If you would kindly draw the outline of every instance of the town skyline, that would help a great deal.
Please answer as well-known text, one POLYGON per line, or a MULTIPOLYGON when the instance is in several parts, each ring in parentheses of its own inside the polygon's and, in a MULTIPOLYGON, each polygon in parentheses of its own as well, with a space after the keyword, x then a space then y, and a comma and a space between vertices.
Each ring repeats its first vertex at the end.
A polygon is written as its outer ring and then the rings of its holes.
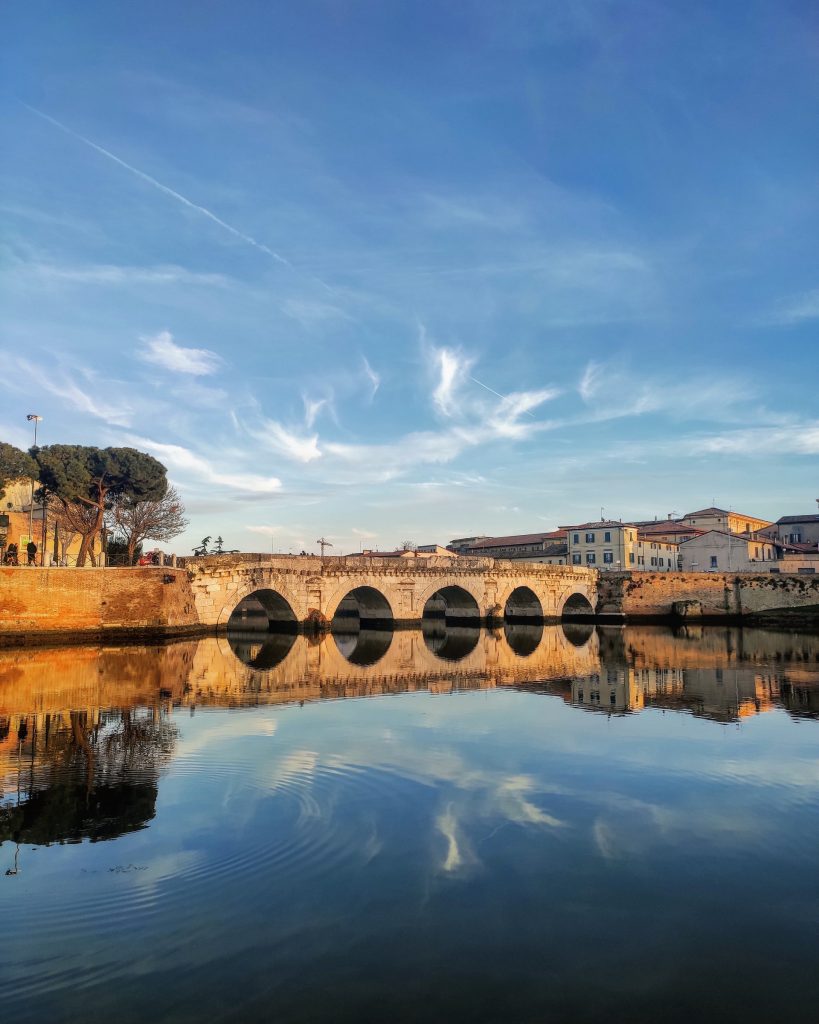
POLYGON ((628 20, 601 4, 541 13, 523 4, 513 20, 501 4, 395 7, 382 18, 379 4, 254 7, 244 20, 216 7, 191 18, 172 4, 131 11, 93 2, 61 12, 36 3, 11 11, 6 63, 13 86, 1 101, 5 233, 0 438, 23 449, 33 442, 26 414, 42 415, 39 442, 134 446, 164 462, 192 520, 178 547, 190 549, 209 533, 242 550, 312 550, 323 535, 341 549, 448 540, 473 533, 504 535, 595 518, 601 505, 616 519, 661 517, 713 504, 770 518, 813 510, 819 438, 812 351, 819 314, 815 112, 819 94, 804 5, 723 7, 638 5, 628 20))

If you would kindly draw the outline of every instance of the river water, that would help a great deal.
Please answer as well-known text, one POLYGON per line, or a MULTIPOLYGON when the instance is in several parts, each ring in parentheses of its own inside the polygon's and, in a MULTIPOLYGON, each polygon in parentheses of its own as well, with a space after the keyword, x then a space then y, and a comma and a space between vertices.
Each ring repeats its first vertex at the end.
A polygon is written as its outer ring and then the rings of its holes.
POLYGON ((251 633, 164 645, 0 650, 0 992, 7 1021, 338 1022, 815 1022, 819 1011, 819 637, 764 631, 516 625, 492 632, 434 622, 423 631, 357 632, 319 638, 251 633))

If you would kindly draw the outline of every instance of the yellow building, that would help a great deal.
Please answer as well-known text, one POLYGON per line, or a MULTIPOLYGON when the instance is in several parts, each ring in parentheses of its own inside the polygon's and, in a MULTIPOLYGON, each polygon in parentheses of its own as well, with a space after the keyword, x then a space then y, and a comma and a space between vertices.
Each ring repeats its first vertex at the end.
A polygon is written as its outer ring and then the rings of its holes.
POLYGON ((704 531, 715 530, 723 531, 735 534, 752 534, 765 528, 771 526, 771 522, 761 518, 715 507, 711 507, 685 514, 680 522, 704 531))
POLYGON ((678 544, 651 536, 644 536, 635 524, 616 521, 597 521, 563 528, 568 531, 568 552, 569 564, 614 571, 618 570, 660 572, 676 571, 678 567, 678 544))
POLYGON ((81 536, 76 533, 67 533, 57 527, 57 535, 55 540, 55 522, 47 514, 44 532, 43 525, 43 508, 35 503, 32 509, 32 495, 37 488, 37 482, 24 479, 7 484, 0 505, 0 559, 4 559, 7 549, 13 542, 17 547, 19 565, 26 563, 26 547, 30 538, 30 530, 37 548, 36 560, 38 565, 61 561, 74 566, 81 544, 81 536))

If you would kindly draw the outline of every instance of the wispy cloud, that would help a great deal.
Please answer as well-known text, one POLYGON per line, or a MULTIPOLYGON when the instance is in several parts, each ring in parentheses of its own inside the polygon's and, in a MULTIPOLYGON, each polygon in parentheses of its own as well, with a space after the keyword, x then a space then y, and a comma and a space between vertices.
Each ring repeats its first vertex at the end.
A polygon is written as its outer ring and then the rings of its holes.
POLYGON ((133 445, 147 450, 155 455, 174 472, 185 474, 211 484, 219 485, 235 491, 260 494, 269 494, 281 490, 281 481, 275 477, 264 477, 259 475, 233 472, 224 472, 218 469, 202 456, 180 445, 161 443, 145 437, 134 436, 130 440, 133 445))
POLYGON ((221 358, 210 350, 177 345, 174 341, 171 333, 165 330, 153 336, 141 336, 144 347, 138 354, 142 360, 159 366, 171 372, 187 374, 195 376, 205 376, 215 373, 221 365, 221 358))
POLYGON ((327 398, 315 399, 311 399, 303 395, 303 400, 305 411, 305 423, 308 429, 312 428, 318 415, 325 406, 329 403, 327 398))
POLYGON ((317 433, 310 436, 301 436, 289 430, 277 421, 264 418, 257 427, 248 428, 248 432, 265 447, 293 461, 305 463, 321 458, 322 452, 319 448, 318 443, 319 439, 317 433))
POLYGON ((536 391, 516 392, 504 397, 489 417, 489 427, 497 437, 524 438, 534 430, 543 430, 552 427, 553 423, 542 422, 533 424, 527 421, 521 422, 520 418, 525 415, 532 417, 532 410, 546 402, 552 400, 560 395, 560 390, 556 388, 547 388, 536 391))
POLYGON ((35 260, 16 260, 15 269, 19 274, 29 274, 39 282, 69 283, 99 285, 129 286, 142 285, 190 285, 209 288, 230 286, 232 280, 223 274, 198 272, 173 264, 161 264, 153 266, 141 266, 110 264, 88 264, 64 265, 35 260))
POLYGON ((371 391, 370 397, 371 402, 378 391, 381 384, 381 377, 372 367, 366 357, 362 356, 363 371, 366 379, 369 383, 371 391))
POLYGON ((745 455, 754 456, 787 452, 791 455, 819 455, 819 419, 792 423, 787 426, 775 428, 765 426, 723 432, 715 434, 680 439, 680 450, 689 455, 745 455))
POLYGON ((291 298, 284 301, 281 305, 282 312, 287 316, 307 328, 333 320, 351 320, 350 315, 338 306, 334 304, 312 300, 291 298))
POLYGON ((458 391, 468 376, 468 372, 474 361, 458 350, 442 347, 431 349, 431 359, 436 375, 437 382, 432 394, 433 402, 440 413, 446 417, 453 417, 459 410, 458 391))
POLYGON ((819 288, 806 292, 789 300, 781 305, 771 316, 770 322, 785 325, 793 325, 807 321, 819 319, 819 288))
MULTIPOLYGON (((131 407, 123 398, 114 403, 105 401, 83 390, 72 377, 77 375, 77 369, 54 372, 46 372, 40 367, 24 359, 17 359, 16 362, 26 381, 36 382, 37 387, 55 396, 71 408, 99 419, 113 426, 128 427, 131 423, 133 413, 131 407)), ((82 375, 94 380, 94 374, 90 371, 81 371, 82 375)))
POLYGON ((756 387, 744 376, 731 376, 725 373, 718 378, 711 374, 676 375, 672 380, 631 370, 627 365, 614 360, 609 362, 590 361, 585 367, 578 384, 577 391, 590 413, 577 422, 601 422, 606 420, 651 414, 662 414, 674 419, 684 419, 704 412, 712 419, 730 419, 737 415, 736 409, 756 397, 756 387))
POLYGON ((287 266, 291 266, 290 262, 269 247, 215 215, 212 211, 194 202, 178 192, 163 184, 156 179, 125 161, 111 152, 42 111, 26 103, 21 103, 25 108, 71 137, 79 141, 115 163, 159 191, 208 219, 235 237, 269 256, 278 262, 287 266))

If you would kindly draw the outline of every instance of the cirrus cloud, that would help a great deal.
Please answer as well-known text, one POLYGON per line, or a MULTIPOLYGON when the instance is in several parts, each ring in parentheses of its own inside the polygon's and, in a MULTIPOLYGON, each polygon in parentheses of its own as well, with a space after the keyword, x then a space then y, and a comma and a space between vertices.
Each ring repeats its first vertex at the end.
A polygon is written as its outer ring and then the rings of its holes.
POLYGON ((143 361, 151 363, 171 372, 187 374, 195 376, 204 376, 216 373, 223 360, 214 352, 207 349, 180 346, 174 342, 172 334, 166 329, 152 336, 140 336, 144 346, 138 354, 143 361))

